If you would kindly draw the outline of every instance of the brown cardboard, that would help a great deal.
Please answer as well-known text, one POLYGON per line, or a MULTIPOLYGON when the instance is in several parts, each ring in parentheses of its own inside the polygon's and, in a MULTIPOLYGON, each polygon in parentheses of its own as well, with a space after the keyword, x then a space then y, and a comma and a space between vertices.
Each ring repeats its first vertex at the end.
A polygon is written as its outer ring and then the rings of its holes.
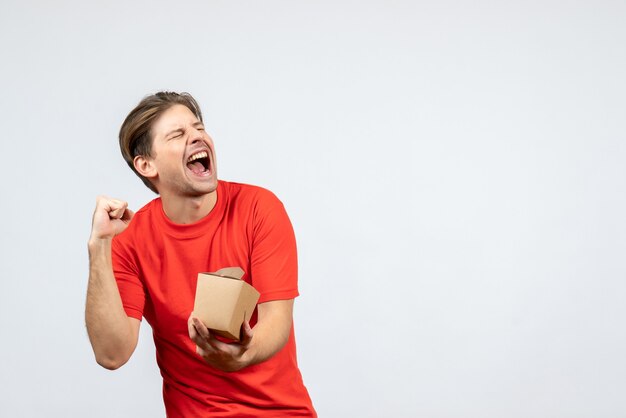
POLYGON ((212 273, 199 273, 194 306, 194 315, 202 321, 210 330, 219 335, 230 339, 239 340, 241 327, 244 319, 249 321, 260 295, 256 289, 241 279, 244 273, 240 267, 228 267, 212 273))

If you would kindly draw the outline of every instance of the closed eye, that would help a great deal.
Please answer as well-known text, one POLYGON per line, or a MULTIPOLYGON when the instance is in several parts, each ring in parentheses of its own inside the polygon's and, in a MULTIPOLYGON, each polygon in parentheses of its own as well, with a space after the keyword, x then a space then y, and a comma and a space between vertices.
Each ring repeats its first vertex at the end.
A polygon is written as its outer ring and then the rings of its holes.
POLYGON ((168 140, 175 139, 179 138, 183 136, 183 132, 181 131, 176 131, 176 132, 169 136, 168 139, 168 140))

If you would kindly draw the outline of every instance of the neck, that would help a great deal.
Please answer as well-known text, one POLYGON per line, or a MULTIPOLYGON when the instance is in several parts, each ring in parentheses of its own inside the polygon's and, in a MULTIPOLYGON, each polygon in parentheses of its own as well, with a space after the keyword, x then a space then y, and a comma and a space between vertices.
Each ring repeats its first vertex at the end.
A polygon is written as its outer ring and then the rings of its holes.
POLYGON ((180 224, 189 224, 198 221, 209 214, 214 207, 217 201, 217 190, 208 194, 196 197, 185 197, 161 195, 163 209, 166 215, 172 222, 180 224))

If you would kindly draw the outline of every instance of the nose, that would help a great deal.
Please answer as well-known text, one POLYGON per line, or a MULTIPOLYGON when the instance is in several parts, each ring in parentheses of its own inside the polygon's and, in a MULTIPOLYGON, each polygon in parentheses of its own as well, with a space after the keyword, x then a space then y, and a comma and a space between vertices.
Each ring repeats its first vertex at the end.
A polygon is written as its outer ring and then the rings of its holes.
POLYGON ((193 129, 190 136, 189 135, 190 141, 190 143, 193 144, 203 141, 203 138, 202 131, 198 130, 199 129, 191 128, 193 129))

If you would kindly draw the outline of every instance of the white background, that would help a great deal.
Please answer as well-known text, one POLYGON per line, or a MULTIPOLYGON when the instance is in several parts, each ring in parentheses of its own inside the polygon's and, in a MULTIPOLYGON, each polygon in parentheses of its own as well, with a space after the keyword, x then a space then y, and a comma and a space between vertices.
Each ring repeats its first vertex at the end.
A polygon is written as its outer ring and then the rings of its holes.
POLYGON ((4 1, 0 6, 1 261, 0 266, 0 417, 163 417, 161 386, 149 326, 143 325, 139 346, 129 364, 112 373, 95 364, 84 327, 83 312, 88 270, 86 244, 97 193, 127 199, 135 210, 154 197, 125 165, 117 147, 117 131, 125 116, 144 95, 163 89, 191 92, 199 101, 217 147, 220 178, 266 186, 284 201, 297 233, 300 258, 300 292, 295 315, 300 364, 306 384, 321 417, 626 417, 626 196, 626 3, 619 1, 199 1, 4 1))

